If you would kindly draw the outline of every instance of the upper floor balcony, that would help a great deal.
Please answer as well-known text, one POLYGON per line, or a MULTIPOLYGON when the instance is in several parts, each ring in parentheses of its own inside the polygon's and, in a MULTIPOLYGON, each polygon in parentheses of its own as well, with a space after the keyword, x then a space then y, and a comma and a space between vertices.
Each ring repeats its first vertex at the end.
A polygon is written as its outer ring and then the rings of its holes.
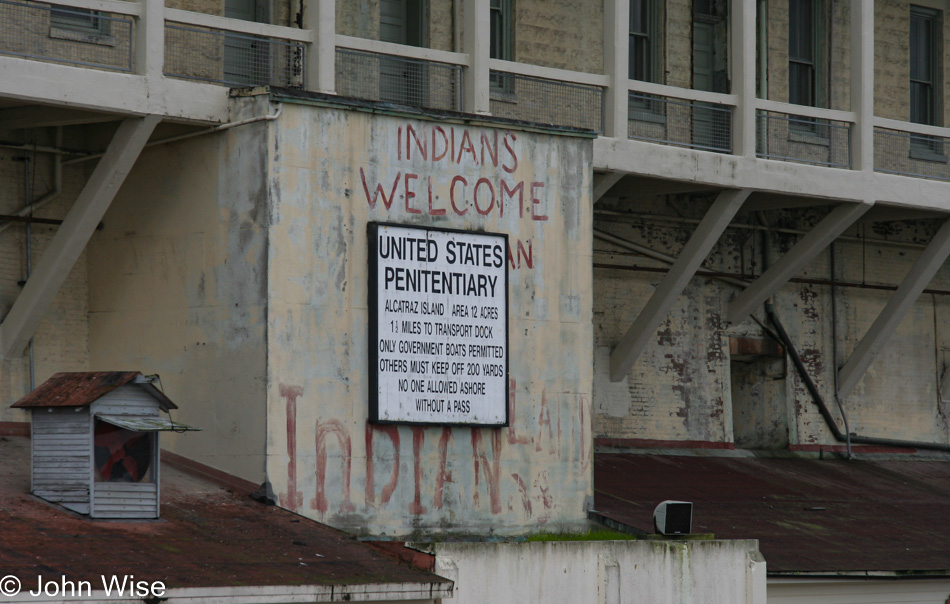
POLYGON ((226 87, 272 85, 417 107, 497 116, 597 132, 593 169, 711 187, 742 187, 773 193, 891 203, 940 210, 947 208, 945 181, 950 181, 950 129, 936 125, 943 122, 942 31, 945 21, 937 10, 904 3, 826 2, 819 0, 658 2, 654 0, 606 0, 577 15, 568 2, 512 2, 508 0, 382 0, 369 16, 350 0, 211 0, 181 4, 197 10, 174 8, 161 0, 60 0, 55 4, 23 0, 0 0, 0 117, 0 125, 10 129, 29 104, 55 105, 75 111, 74 116, 158 114, 177 121, 211 123, 227 120, 226 87), (914 199, 907 199, 907 185, 914 182, 914 199))

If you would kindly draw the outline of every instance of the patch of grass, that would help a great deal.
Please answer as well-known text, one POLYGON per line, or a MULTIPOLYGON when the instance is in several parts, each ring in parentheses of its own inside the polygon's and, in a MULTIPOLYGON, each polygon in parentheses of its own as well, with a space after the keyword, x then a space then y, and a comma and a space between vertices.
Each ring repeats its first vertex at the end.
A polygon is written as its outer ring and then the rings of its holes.
POLYGON ((572 532, 550 533, 545 532, 527 536, 527 542, 575 541, 625 540, 635 540, 636 536, 626 533, 605 529, 592 529, 585 533, 581 532, 572 532))

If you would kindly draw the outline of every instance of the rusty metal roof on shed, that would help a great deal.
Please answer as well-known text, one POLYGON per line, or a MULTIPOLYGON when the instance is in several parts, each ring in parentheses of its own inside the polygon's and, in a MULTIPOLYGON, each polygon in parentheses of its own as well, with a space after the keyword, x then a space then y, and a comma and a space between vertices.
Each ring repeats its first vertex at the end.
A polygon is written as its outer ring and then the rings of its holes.
MULTIPOLYGON (((113 372, 63 372, 55 374, 38 387, 10 406, 17 408, 52 407, 80 407, 90 405, 99 398, 120 387, 145 377, 138 371, 115 371, 113 372)), ((162 409, 176 409, 179 408, 160 391, 146 381, 139 384, 158 400, 162 409)))
MULTIPOLYGON (((242 588, 250 592, 302 585, 313 591, 317 586, 332 587, 333 601, 358 598, 353 593, 391 600, 449 597, 453 582, 428 572, 402 564, 347 534, 282 509, 257 502, 163 462, 160 521, 96 521, 57 508, 30 495, 29 459, 30 441, 24 437, 0 435, 0 529, 0 569, 4 575, 15 575, 27 586, 41 574, 46 579, 100 582, 100 575, 134 575, 136 580, 163 581, 169 590, 217 588, 226 596, 242 588)), ((303 601, 306 592, 293 601, 303 601)))
POLYGON ((713 533, 717 539, 758 539, 770 575, 835 575, 880 574, 899 576, 950 575, 950 472, 950 461, 910 459, 906 460, 779 459, 598 453, 595 457, 595 510, 608 519, 644 533, 653 533, 652 514, 656 505, 666 499, 693 501, 693 533, 713 533))

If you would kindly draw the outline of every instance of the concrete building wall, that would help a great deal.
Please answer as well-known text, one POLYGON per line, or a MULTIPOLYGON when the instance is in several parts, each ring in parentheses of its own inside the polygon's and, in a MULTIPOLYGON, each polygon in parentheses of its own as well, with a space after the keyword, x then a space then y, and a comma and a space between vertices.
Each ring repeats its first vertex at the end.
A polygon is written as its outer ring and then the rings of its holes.
POLYGON ((757 550, 756 541, 623 541, 507 543, 441 543, 430 546, 436 557, 436 572, 456 582, 452 602, 471 604, 493 601, 543 604, 553 602, 624 604, 638 602, 661 604, 738 603, 765 604, 766 589, 765 562, 757 550))
POLYGON ((590 139, 463 123, 403 118, 285 103, 275 139, 269 188, 273 205, 269 256, 270 290, 268 334, 268 476, 284 507, 348 530, 390 535, 445 531, 501 534, 583 524, 591 492, 590 385, 590 139), (367 222, 373 220, 509 234, 510 428, 372 425, 368 423, 367 338, 367 222), (502 198, 501 185, 524 189, 502 198), (497 139, 498 161, 481 148, 492 149, 497 139), (493 187, 503 204, 492 202, 488 187, 493 187), (448 154, 442 141, 452 140, 448 154))
MULTIPOLYGON (((162 447, 251 481, 264 481, 265 407, 266 259, 267 191, 266 185, 267 121, 145 150, 104 218, 105 228, 94 235, 88 247, 90 370, 136 369, 160 375, 164 392, 181 408, 173 412, 174 419, 204 429, 203 433, 167 434, 162 447)), ((254 110, 267 111, 266 103, 254 110)))
MULTIPOLYGON (((636 317, 665 273, 665 264, 595 240, 594 307, 595 361, 594 437, 671 441, 697 441, 758 448, 815 447, 837 444, 794 366, 774 357, 731 359, 729 351, 729 336, 769 339, 770 335, 751 318, 736 326, 725 323, 725 310, 739 287, 709 277, 695 276, 624 381, 609 382, 608 371, 609 352, 636 317)), ((788 283, 774 297, 774 307, 843 433, 846 429, 835 404, 834 368, 845 363, 934 233, 934 221, 863 223, 853 228, 835 245, 835 280, 848 285, 836 287, 833 313, 830 254, 826 249, 795 277, 819 281, 815 283, 788 283)), ((890 337, 853 393, 842 401, 851 431, 865 436, 947 443, 949 439, 946 405, 940 402, 939 385, 947 365, 948 330, 944 329, 950 276, 945 267, 890 337)), ((695 226, 679 217, 617 219, 601 214, 594 226, 675 257, 695 226)), ((741 216, 734 222, 751 227, 729 229, 707 259, 706 268, 739 277, 762 273, 762 234, 751 229, 754 220, 741 216)), ((789 211, 774 218, 776 227, 804 231, 824 214, 817 211, 789 211)), ((801 236, 788 231, 771 234, 772 262, 784 255, 801 236)), ((674 199, 667 206, 695 215, 674 199)), ((766 323, 764 310, 756 309, 753 314, 766 323)))
MULTIPOLYGON (((33 374, 37 386, 57 371, 82 371, 88 368, 88 326, 86 321, 88 306, 86 271, 87 254, 83 253, 78 259, 48 311, 38 326, 33 339, 33 374)), ((5 316, 17 298, 28 275, 28 256, 35 268, 58 226, 32 223, 28 245, 26 223, 17 222, 0 224, 0 317, 5 316)), ((37 201, 55 192, 54 159, 49 155, 27 151, 3 150, 0 154, 0 214, 14 214, 27 205, 27 179, 31 201, 37 201)), ((28 346, 13 358, 0 361, 0 402, 0 421, 29 421, 29 414, 19 409, 11 409, 7 406, 30 391, 30 357, 28 346)), ((61 191, 33 213, 36 218, 60 219, 65 215, 88 176, 87 167, 80 165, 63 168, 61 191)), ((49 138, 35 141, 41 145, 52 143, 52 131, 49 138)))

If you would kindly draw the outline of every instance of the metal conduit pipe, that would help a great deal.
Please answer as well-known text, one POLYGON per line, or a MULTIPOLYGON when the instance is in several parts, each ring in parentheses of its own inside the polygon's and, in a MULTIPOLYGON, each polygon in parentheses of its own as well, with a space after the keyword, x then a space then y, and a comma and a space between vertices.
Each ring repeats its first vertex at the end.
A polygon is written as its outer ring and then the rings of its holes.
MULTIPOLYGON (((26 205, 16 212, 15 216, 25 217, 54 199, 62 192, 62 161, 61 156, 57 154, 53 159, 53 186, 46 194, 34 201, 31 201, 28 195, 26 205)), ((57 147, 61 145, 62 137, 62 127, 56 127, 55 142, 57 147)), ((0 226, 0 233, 10 228, 14 223, 8 222, 0 226)))
MULTIPOLYGON (((630 219, 646 220, 669 223, 674 225, 681 224, 694 226, 700 223, 700 219, 677 216, 666 216, 655 214, 639 212, 623 212, 607 210, 594 210, 595 221, 599 215, 609 218, 622 218, 630 222, 634 221, 630 219)), ((865 244, 869 243, 917 249, 926 249, 926 244, 885 239, 876 237, 866 237, 839 235, 838 240, 865 244)), ((808 231, 784 227, 771 227, 771 232, 802 236, 807 235, 808 231)), ((747 230, 756 230, 762 227, 752 224, 734 222, 729 225, 728 229, 747 230)))
MULTIPOLYGON (((187 133, 149 142, 145 144, 146 148, 222 131, 232 128, 262 121, 272 121, 278 119, 282 112, 282 105, 278 105, 277 109, 274 113, 245 119, 240 121, 223 124, 194 132, 187 133)), ((69 165, 93 159, 101 158, 106 153, 95 153, 63 161, 64 165, 69 165)))
MULTIPOLYGON (((616 236, 598 229, 593 229, 593 236, 598 239, 602 240, 666 263, 671 264, 675 263, 676 258, 642 245, 616 236)), ((744 288, 748 286, 748 282, 741 279, 717 274, 716 277, 724 281, 744 288)))

